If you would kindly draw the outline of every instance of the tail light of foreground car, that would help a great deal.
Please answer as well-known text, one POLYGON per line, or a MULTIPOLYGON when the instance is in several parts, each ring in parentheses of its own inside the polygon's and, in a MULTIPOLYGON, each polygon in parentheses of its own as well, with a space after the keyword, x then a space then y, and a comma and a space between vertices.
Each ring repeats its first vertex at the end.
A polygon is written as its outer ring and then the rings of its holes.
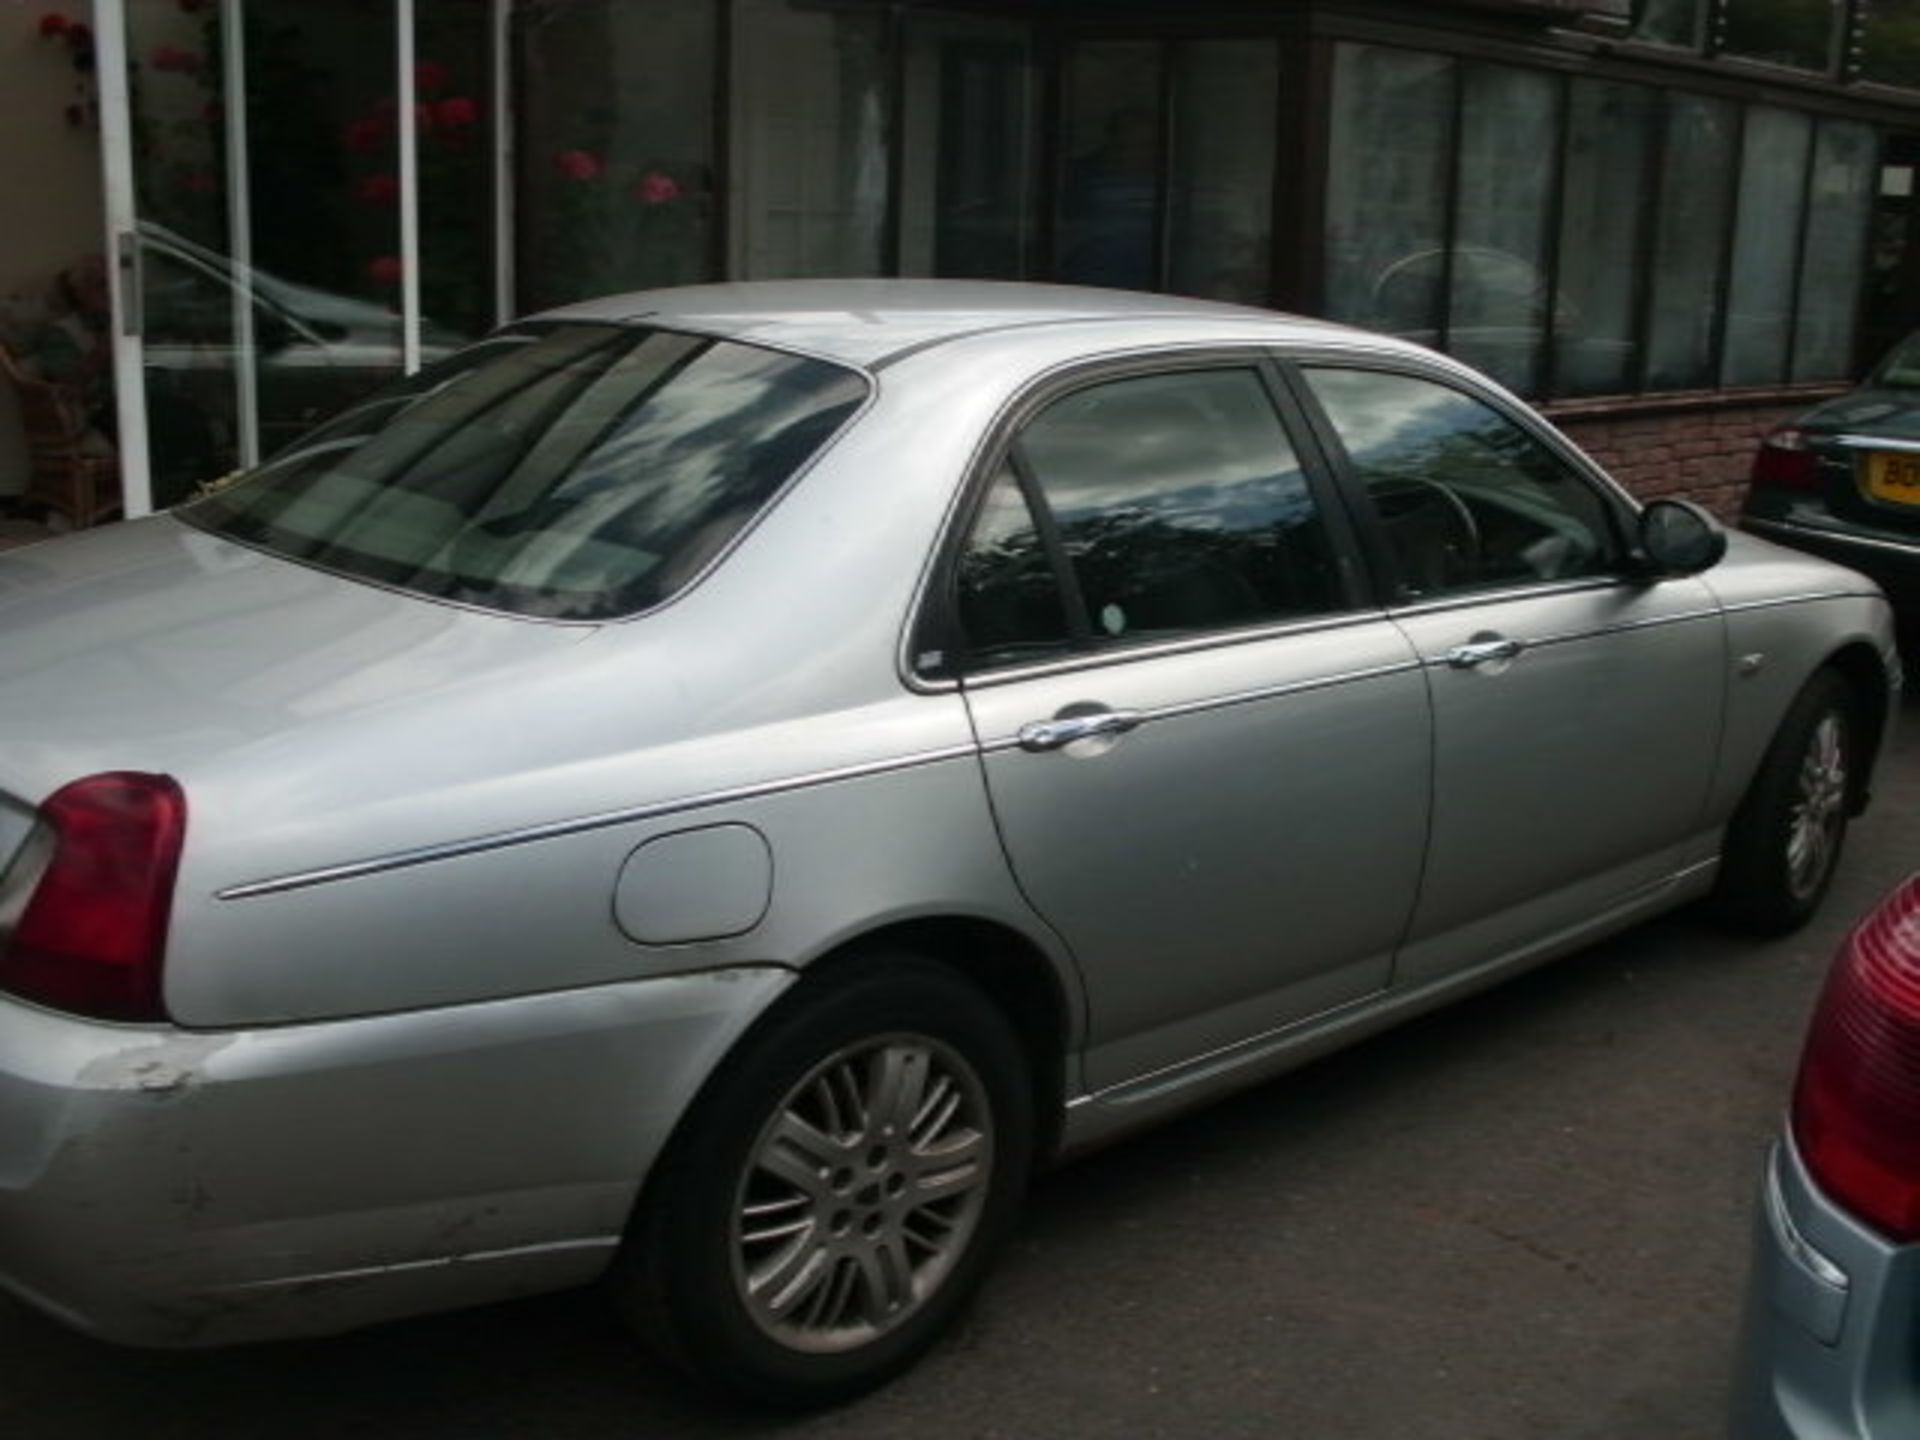
POLYGON ((62 787, 40 806, 38 842, 50 850, 10 935, 0 945, 0 989, 30 1001, 93 1018, 123 1021, 164 1020, 161 974, 176 875, 185 832, 187 808, 183 789, 171 777, 130 772, 91 775, 62 787))
POLYGON ((1920 874, 1901 886, 1853 932, 1837 958, 1814 1017, 1793 1102, 1792 1129, 1810 1173, 1831 1198, 1897 1242, 1920 1239, 1920 874))
POLYGON ((1754 485, 1809 491, 1818 485, 1818 465, 1806 432, 1788 424, 1776 428, 1763 437, 1752 468, 1751 480, 1754 485))

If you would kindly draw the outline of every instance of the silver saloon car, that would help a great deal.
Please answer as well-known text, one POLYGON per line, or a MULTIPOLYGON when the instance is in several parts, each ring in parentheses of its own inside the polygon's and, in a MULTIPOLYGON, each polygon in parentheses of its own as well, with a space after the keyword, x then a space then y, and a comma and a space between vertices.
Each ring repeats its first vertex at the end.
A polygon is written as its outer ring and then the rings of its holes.
POLYGON ((1062 287, 823 281, 701 288, 608 299, 520 323, 360 404, 235 483, 168 513, 0 556, 0 1285, 81 1329, 125 1343, 190 1345, 313 1333, 603 1278, 652 1343, 699 1376, 773 1403, 825 1403, 881 1381, 926 1348, 975 1287, 1034 1167, 1252 1082, 1693 898, 1749 930, 1790 929, 1817 905, 1868 783, 1899 683, 1885 600, 1858 574, 1721 529, 1685 503, 1638 505, 1524 405, 1456 363, 1392 339, 1233 307, 1062 287))

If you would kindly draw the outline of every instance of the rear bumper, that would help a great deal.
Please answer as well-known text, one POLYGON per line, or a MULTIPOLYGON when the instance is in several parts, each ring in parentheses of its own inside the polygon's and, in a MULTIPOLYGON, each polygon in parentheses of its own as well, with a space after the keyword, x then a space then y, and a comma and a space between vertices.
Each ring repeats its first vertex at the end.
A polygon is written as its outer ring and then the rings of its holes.
POLYGON ((118 1342, 178 1347, 309 1334, 590 1281, 613 1255, 644 1176, 694 1093, 736 1038, 792 980, 784 969, 750 968, 405 1014, 256 1031, 210 1033, 91 1024, 0 998, 0 1286, 82 1330, 118 1342))
POLYGON ((1920 541, 1893 536, 1880 536, 1788 519, 1749 513, 1741 517, 1740 528, 1771 541, 1802 550, 1864 573, 1879 584, 1896 606, 1906 609, 1920 603, 1920 541))
POLYGON ((1769 1159, 1736 1366, 1729 1440, 1909 1440, 1920 1433, 1920 1246, 1894 1246, 1831 1204, 1810 1180, 1790 1141, 1782 1141, 1769 1159))

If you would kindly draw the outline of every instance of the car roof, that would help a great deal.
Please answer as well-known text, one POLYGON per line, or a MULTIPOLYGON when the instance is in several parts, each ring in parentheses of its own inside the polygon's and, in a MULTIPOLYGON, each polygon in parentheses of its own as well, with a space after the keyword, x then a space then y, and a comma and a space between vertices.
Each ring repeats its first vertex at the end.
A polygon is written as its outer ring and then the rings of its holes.
MULTIPOLYGON (((1094 322, 1145 322, 1163 338, 1198 338, 1255 326, 1260 344, 1365 334, 1343 326, 1240 305, 1140 292, 1019 282, 861 279, 740 282, 627 293, 555 309, 535 319, 578 321, 657 321, 663 326, 759 342, 870 368, 953 339, 1002 331, 1094 322)), ((1395 342, 1367 334, 1365 338, 1391 348, 1395 342)))

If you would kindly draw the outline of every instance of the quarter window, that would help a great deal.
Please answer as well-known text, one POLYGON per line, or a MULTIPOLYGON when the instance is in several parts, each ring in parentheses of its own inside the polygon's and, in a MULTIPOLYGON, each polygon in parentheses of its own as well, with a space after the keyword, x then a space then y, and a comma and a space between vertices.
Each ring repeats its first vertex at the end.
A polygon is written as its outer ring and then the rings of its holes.
POLYGON ((1618 553, 1608 505, 1592 486, 1530 434, 1489 406, 1449 387, 1411 376, 1361 370, 1315 369, 1306 372, 1310 388, 1327 415, 1378 515, 1404 594, 1409 598, 1606 573, 1618 553))
POLYGON ((994 665, 1041 657, 1069 646, 1070 630, 1055 571, 1012 467, 1006 464, 989 487, 957 568, 957 609, 970 661, 977 665, 994 665))
POLYGON ((1258 371, 1247 368, 1185 371, 1097 384, 1053 403, 1026 427, 1014 446, 1015 464, 1025 466, 1049 509, 1095 641, 1112 642, 1252 624, 1324 612, 1339 605, 1339 584, 1331 545, 1300 465, 1258 371))

